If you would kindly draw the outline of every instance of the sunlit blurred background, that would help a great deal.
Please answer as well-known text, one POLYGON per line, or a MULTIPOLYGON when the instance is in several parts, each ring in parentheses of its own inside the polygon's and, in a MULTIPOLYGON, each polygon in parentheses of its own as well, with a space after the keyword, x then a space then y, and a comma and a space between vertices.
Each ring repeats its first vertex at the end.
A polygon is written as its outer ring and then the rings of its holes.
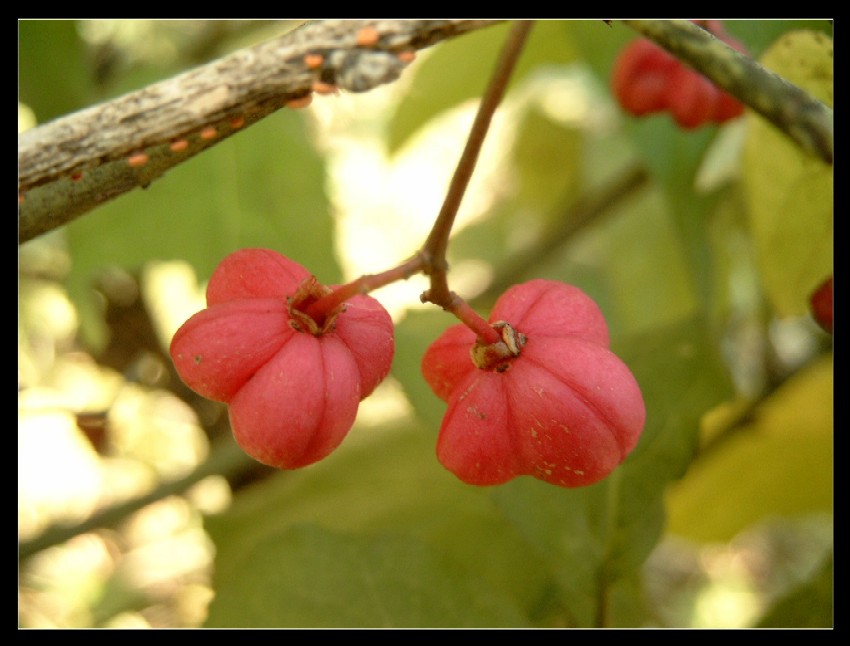
MULTIPOLYGON (((203 516, 226 509, 239 479, 218 474, 194 476, 212 453, 205 419, 174 392, 162 354, 139 353, 120 371, 97 360, 80 340, 81 315, 62 283, 73 261, 60 230, 25 244, 19 250, 18 370, 18 536, 24 551, 19 568, 19 626, 27 628, 105 627, 116 628, 200 627, 212 596, 213 547, 203 528, 203 516), (118 517, 108 528, 85 529, 91 515, 184 481, 159 499, 118 517), (50 533, 62 539, 43 550, 30 548, 50 533)), ((313 139, 328 163, 327 189, 335 217, 336 256, 345 279, 388 269, 419 249, 441 204, 443 193, 474 115, 475 102, 464 104, 435 120, 392 157, 386 150, 383 127, 402 95, 415 90, 404 76, 399 82, 361 95, 342 94, 317 97, 307 111, 313 139)), ((657 618, 659 624, 699 627, 749 626, 776 595, 817 566, 831 539, 831 518, 752 529, 731 543, 704 546, 673 540, 663 542, 646 565, 651 594, 666 614, 657 618)), ((95 70, 104 78, 155 68, 164 77, 183 67, 280 33, 292 25, 276 22, 101 20, 76 23, 95 70)), ((581 73, 547 74, 544 70, 513 91, 496 117, 459 216, 456 232, 478 221, 512 184, 512 170, 500 153, 517 135, 515 114, 533 102, 549 119, 592 129, 613 128, 620 116, 593 81, 581 73)), ((117 270, 101 278, 102 313, 139 306, 147 311, 156 341, 164 349, 180 323, 204 306, 204 285, 189 264, 170 261, 147 264, 136 277, 117 270)), ((375 426, 410 413, 410 403, 392 378, 362 404, 357 424, 375 426)), ((421 276, 383 288, 376 295, 399 322, 427 285, 421 276)), ((483 290, 496 268, 481 260, 455 267, 453 289, 469 296, 483 290)), ((19 102, 19 132, 36 125, 33 111, 19 102)), ((789 353, 808 338, 787 329, 789 353)), ((516 230, 516 248, 537 231, 516 230)), ((221 416, 220 408, 209 406, 211 420, 221 416)), ((425 50, 414 65, 431 53, 425 50)))

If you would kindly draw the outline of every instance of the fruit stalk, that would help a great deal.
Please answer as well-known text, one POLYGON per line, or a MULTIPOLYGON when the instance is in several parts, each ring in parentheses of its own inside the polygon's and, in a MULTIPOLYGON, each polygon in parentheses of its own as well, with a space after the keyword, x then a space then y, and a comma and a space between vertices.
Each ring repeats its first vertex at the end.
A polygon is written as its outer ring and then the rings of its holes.
POLYGON ((501 339, 497 332, 461 298, 448 288, 446 252, 456 215, 474 169, 494 113, 504 94, 513 69, 534 21, 523 20, 516 22, 509 35, 480 104, 467 141, 451 181, 441 209, 420 252, 400 265, 379 274, 362 276, 347 284, 334 288, 332 292, 308 305, 303 311, 316 320, 320 320, 353 295, 365 293, 420 272, 430 275, 430 287, 421 297, 422 302, 430 302, 453 314, 471 329, 484 343, 498 343, 501 339))
POLYGON ((424 271, 430 276, 430 288, 420 296, 423 302, 430 302, 454 314, 484 340, 498 342, 498 336, 485 321, 454 293, 448 288, 446 252, 450 235, 460 203, 467 187, 494 113, 504 94, 513 69, 534 22, 521 19, 515 23, 509 35, 479 107, 465 146, 449 186, 445 200, 420 255, 428 261, 424 271))

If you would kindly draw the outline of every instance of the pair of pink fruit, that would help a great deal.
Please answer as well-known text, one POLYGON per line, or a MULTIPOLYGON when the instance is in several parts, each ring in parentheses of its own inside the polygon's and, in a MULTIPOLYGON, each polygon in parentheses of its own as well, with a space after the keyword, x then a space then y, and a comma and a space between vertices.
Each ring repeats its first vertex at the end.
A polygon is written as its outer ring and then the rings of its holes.
MULTIPOLYGON (((576 287, 550 280, 534 280, 511 287, 498 300, 489 319, 503 340, 485 345, 462 323, 450 327, 425 351, 421 372, 435 393, 449 404, 437 440, 438 460, 465 483, 494 486, 526 474, 559 486, 572 487, 590 484, 607 476, 635 448, 645 422, 645 407, 639 387, 626 365, 610 351, 607 325, 597 305, 576 287)), ((331 291, 299 264, 269 249, 242 249, 225 258, 212 275, 207 290, 207 308, 190 318, 175 334, 169 351, 179 374, 189 387, 207 398, 227 403, 235 440, 252 458, 277 468, 292 469, 311 464, 329 455, 343 440, 355 421, 359 404, 389 374, 394 354, 393 322, 384 308, 371 296, 357 295, 328 312, 315 313, 309 306, 331 291)))

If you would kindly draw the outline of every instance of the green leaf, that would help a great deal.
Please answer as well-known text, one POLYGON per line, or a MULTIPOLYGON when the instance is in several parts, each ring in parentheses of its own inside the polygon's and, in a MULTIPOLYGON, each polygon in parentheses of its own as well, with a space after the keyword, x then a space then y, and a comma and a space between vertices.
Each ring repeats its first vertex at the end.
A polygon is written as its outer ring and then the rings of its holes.
POLYGON ((834 558, 831 553, 824 561, 821 567, 810 579, 781 598, 760 621, 758 628, 833 628, 835 624, 834 613, 834 558))
POLYGON ((86 48, 77 30, 77 20, 19 20, 18 25, 18 82, 19 100, 33 109, 40 124, 86 106, 92 100, 94 79, 86 54, 86 48))
POLYGON ((301 471, 281 473, 243 492, 225 513, 204 520, 216 547, 214 584, 219 600, 212 610, 211 623, 222 625, 232 622, 250 592, 242 581, 249 578, 269 601, 257 600, 257 611, 277 612, 269 617, 252 616, 257 625, 294 625, 300 621, 277 609, 289 605, 302 606, 304 594, 312 594, 317 607, 309 620, 319 626, 340 625, 338 609, 322 601, 329 595, 357 609, 360 619, 345 615, 342 620, 360 626, 407 625, 450 626, 531 625, 531 617, 548 590, 548 575, 536 553, 494 507, 484 489, 467 486, 438 464, 435 454, 436 435, 412 420, 403 420, 387 427, 355 426, 342 446, 324 461, 301 471), (296 580, 286 578, 290 564, 281 553, 294 548, 291 529, 307 523, 337 535, 322 541, 314 554, 296 550, 297 559, 306 561, 296 580), (407 552, 416 569, 411 573, 410 590, 400 592, 401 555, 407 552), (433 607, 432 593, 458 603, 464 616, 433 607), (352 553, 365 560, 362 573, 352 576, 349 562, 352 553), (377 561, 382 548, 397 556, 389 569, 377 561), (354 583, 343 585, 336 580, 337 572, 356 578, 354 583), (365 597, 362 587, 368 572, 373 592, 365 597), (387 596, 397 596, 387 616, 387 596), (471 603, 468 598, 473 592, 483 603, 471 603))
POLYGON ((693 317, 677 323, 631 338, 613 341, 613 349, 631 369, 641 388, 647 409, 647 423, 639 444, 624 465, 625 470, 633 468, 636 479, 640 474, 643 483, 637 488, 627 488, 630 505, 661 491, 672 481, 680 478, 688 467, 696 450, 701 419, 706 411, 731 397, 734 391, 733 384, 705 318, 693 317))
MULTIPOLYGON (((495 67, 498 56, 511 25, 505 24, 486 28, 440 44, 412 68, 412 91, 407 93, 399 105, 389 125, 388 148, 392 153, 400 149, 412 134, 434 117, 466 100, 480 97, 495 67)), ((575 59, 575 54, 563 21, 537 21, 511 77, 511 86, 516 86, 536 65, 566 63, 575 59)))
POLYGON ((528 103, 528 109, 518 111, 518 136, 510 151, 508 165, 511 188, 505 192, 482 219, 453 234, 449 248, 450 264, 459 259, 483 260, 496 268, 503 268, 505 257, 534 249, 546 235, 555 220, 570 224, 569 219, 564 217, 564 205, 570 203, 579 187, 582 179, 582 134, 577 128, 561 125, 545 115, 538 107, 528 103))
MULTIPOLYGON (((663 494, 670 483, 685 472, 696 446, 700 419, 704 410, 729 396, 731 388, 726 372, 707 338, 704 324, 696 318, 625 343, 618 351, 640 384, 647 408, 647 423, 637 448, 609 478, 587 488, 561 490, 531 479, 519 479, 493 491, 493 498, 517 527, 551 564, 557 576, 570 625, 584 627, 599 626, 609 614, 606 598, 618 587, 637 575, 639 568, 660 538, 664 525, 663 494)), ((637 608, 622 609, 618 612, 634 621, 637 608)))
POLYGON ((475 578, 445 562, 421 541, 411 537, 390 535, 366 536, 332 532, 313 525, 291 527, 277 534, 269 534, 240 559, 239 575, 218 588, 210 609, 206 627, 245 628, 278 627, 305 628, 345 628, 520 627, 524 620, 510 599, 493 590, 485 580, 475 578))
POLYGON ((74 263, 67 283, 73 298, 80 306, 86 336, 97 344, 99 329, 90 294, 93 279, 106 268, 114 265, 133 272, 150 260, 187 260, 195 269, 201 281, 207 280, 222 257, 240 248, 255 246, 272 248, 304 265, 324 283, 336 282, 342 277, 334 255, 333 224, 326 197, 324 164, 306 135, 304 119, 298 114, 286 110, 265 119, 177 167, 143 191, 133 191, 72 222, 66 229, 74 263))
POLYGON ((537 209, 548 216, 560 204, 568 203, 580 186, 582 178, 582 133, 576 128, 558 124, 537 109, 526 110, 518 129, 518 138, 513 151, 513 163, 516 169, 515 179, 518 183, 518 198, 526 209, 537 209))
POLYGON ((574 20, 566 21, 566 27, 572 40, 576 45, 582 59, 604 84, 608 87, 610 75, 617 57, 627 43, 637 38, 636 32, 617 21, 606 24, 603 20, 593 19, 591 20, 574 20))
POLYGON ((708 302, 713 288, 712 280, 715 270, 708 242, 709 215, 716 201, 716 194, 701 194, 694 190, 696 179, 705 154, 717 131, 717 127, 707 126, 694 131, 682 131, 667 113, 638 119, 630 119, 627 129, 637 147, 640 156, 658 182, 663 193, 662 198, 668 206, 687 266, 700 303, 708 302))
MULTIPOLYGON (((753 422, 736 428, 736 432, 700 457, 692 466, 687 476, 671 490, 668 500, 670 515, 669 532, 700 541, 728 540, 738 532, 757 521, 773 515, 783 516, 831 510, 833 506, 833 432, 833 364, 830 356, 820 360, 785 384, 756 411, 753 422)), ((717 429, 708 428, 707 433, 718 433, 726 423, 721 419, 717 429)))
MULTIPOLYGON (((743 183, 751 228, 763 284, 770 302, 779 316, 802 315, 808 310, 808 296, 833 270, 833 170, 830 165, 804 152, 771 124, 751 112, 748 116, 749 133, 745 146, 743 183)), ((816 98, 831 106, 833 87, 833 52, 831 39, 819 32, 797 31, 784 35, 765 54, 761 61, 764 66, 811 93, 816 98)))
POLYGON ((728 33, 745 44, 751 56, 758 57, 776 41, 780 36, 789 31, 807 30, 820 32, 832 38, 833 30, 832 20, 727 20, 723 22, 728 33))
POLYGON ((396 353, 393 366, 393 373, 400 382, 417 415, 421 419, 435 432, 439 429, 447 404, 435 395, 422 376, 421 367, 422 358, 428 346, 436 340, 446 328, 460 322, 451 315, 435 308, 426 310, 410 310, 396 326, 395 332, 396 340, 396 353))
MULTIPOLYGON (((605 299, 596 298, 600 305, 610 303, 604 310, 612 336, 649 332, 675 324, 699 311, 705 302, 695 290, 697 271, 709 271, 695 269, 693 256, 689 256, 682 239, 681 230, 663 193, 648 187, 605 221, 598 223, 592 235, 571 252, 572 258, 587 258, 594 262, 605 277, 608 293, 605 299)), ((700 239, 694 234, 693 245, 703 245, 700 239)))

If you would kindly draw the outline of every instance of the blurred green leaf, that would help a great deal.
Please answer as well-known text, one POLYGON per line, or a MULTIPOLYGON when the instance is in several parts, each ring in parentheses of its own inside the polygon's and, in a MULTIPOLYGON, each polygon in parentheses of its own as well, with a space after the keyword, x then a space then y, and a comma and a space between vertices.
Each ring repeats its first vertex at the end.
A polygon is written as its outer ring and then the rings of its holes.
POLYGON ((831 553, 810 579, 781 598, 761 619, 758 628, 831 628, 835 627, 834 608, 834 558, 831 553))
POLYGON ((688 255, 664 194, 656 188, 648 187, 598 226, 585 242, 586 248, 575 247, 574 256, 590 256, 605 277, 607 296, 604 300, 612 305, 605 311, 611 333, 614 337, 662 329, 695 314, 705 303, 696 292, 693 259, 688 255))
POLYGON ((633 337, 614 340, 612 348, 631 369, 640 386, 647 409, 647 422, 640 442, 622 468, 636 480, 624 489, 628 498, 628 507, 639 513, 640 501, 661 494, 671 481, 683 476, 696 450, 701 419, 705 412, 732 396, 734 388, 726 366, 705 318, 697 316, 633 337))
MULTIPOLYGON (((820 360, 785 384, 757 410, 752 423, 738 427, 736 432, 694 462, 685 478, 672 489, 667 502, 670 513, 670 532, 696 540, 707 541, 728 540, 750 524, 772 515, 788 515, 831 510, 833 506, 833 364, 830 356, 820 360)), ((721 416, 718 422, 721 429, 726 422, 721 416)), ((718 432, 708 427, 707 432, 718 432)))
POLYGON ((393 374, 400 382, 418 417, 426 423, 427 427, 435 431, 439 428, 447 405, 435 395, 422 376, 421 367, 422 358, 428 346, 436 340, 446 328, 457 323, 457 319, 445 312, 435 309, 410 310, 396 326, 395 332, 396 340, 396 351, 393 367, 393 374))
POLYGON ((93 98, 93 77, 85 46, 77 31, 77 20, 18 20, 18 100, 28 105, 35 113, 39 123, 43 123, 86 106, 93 98))
POLYGON ((282 627, 303 628, 348 628, 521 627, 525 620, 510 598, 497 592, 484 580, 478 579, 443 561, 425 544, 415 538, 385 534, 374 536, 355 535, 332 532, 313 525, 291 527, 277 534, 269 534, 241 559, 239 576, 218 589, 210 609, 207 627, 242 628, 282 627))
POLYGON ((628 129, 643 161, 657 180, 662 191, 662 199, 667 203, 684 258, 699 302, 708 303, 713 287, 714 266, 708 241, 709 216, 717 197, 715 193, 707 194, 699 193, 694 190, 696 179, 705 153, 716 134, 717 127, 708 126, 692 131, 682 131, 667 113, 637 119, 631 118, 628 122, 628 129))
POLYGON ((497 267, 503 266, 506 255, 520 252, 542 238, 551 220, 563 220, 565 226, 570 224, 563 209, 563 204, 569 204, 582 183, 582 134, 577 128, 564 126, 547 117, 535 106, 531 105, 518 116, 520 120, 517 139, 510 151, 506 151, 510 186, 482 219, 453 234, 449 248, 450 262, 460 259, 473 259, 486 261, 497 267))
MULTIPOLYGON (((744 186, 751 227, 763 283, 769 299, 779 316, 801 315, 808 310, 808 297, 821 282, 833 272, 833 170, 831 166, 804 152, 771 124, 755 114, 749 114, 749 134, 745 147, 744 186)), ((833 79, 833 48, 831 39, 817 32, 796 31, 785 35, 766 52, 761 61, 763 65, 811 93, 815 97, 832 107, 833 79)))
POLYGON ((90 296, 93 278, 104 269, 113 265, 134 271, 150 260, 186 259, 195 269, 201 281, 207 280, 222 257, 240 248, 255 246, 272 248, 305 266, 324 283, 339 282, 341 275, 334 252, 333 225, 325 192, 325 166, 308 138, 302 115, 286 110, 265 119, 177 167, 143 191, 133 191, 72 222, 67 228, 69 245, 74 261, 67 285, 75 301, 81 305, 86 334, 96 343, 98 338, 97 318, 90 296))
MULTIPOLYGON (((633 578, 662 533, 664 523, 663 494, 668 485, 683 474, 696 447, 700 417, 705 409, 729 396, 731 389, 726 373, 707 337, 703 322, 695 319, 622 344, 619 353, 638 379, 647 407, 647 422, 639 444, 623 465, 605 480, 586 488, 563 490, 529 479, 519 479, 493 491, 493 497, 522 534, 549 560, 558 579, 571 625, 586 627, 601 625, 609 610, 606 599, 612 588, 633 578)), ((634 605, 627 611, 621 606, 619 612, 635 621, 640 606, 634 605)))
MULTIPOLYGON (((415 545, 416 558, 435 564, 434 578, 427 582, 449 598, 458 599, 445 591, 447 585, 458 587, 457 594, 477 590, 488 603, 475 607, 466 602, 467 616, 416 615, 422 591, 414 580, 408 583, 417 593, 399 598, 392 617, 375 619, 383 598, 399 585, 396 574, 375 566, 372 596, 366 599, 358 586, 335 591, 363 613, 359 625, 408 624, 416 619, 430 626, 528 625, 530 615, 545 596, 548 578, 537 555, 494 507, 485 490, 466 485, 440 466, 435 455, 436 434, 410 419, 386 428, 356 426, 341 447, 327 459, 302 471, 282 473, 242 493, 226 513, 206 519, 206 526, 216 546, 215 587, 224 601, 213 609, 211 623, 218 625, 231 621, 236 609, 224 606, 243 603, 249 593, 241 581, 250 577, 275 604, 299 603, 306 590, 313 590, 319 603, 335 570, 347 571, 347 551, 329 539, 326 553, 309 557, 315 582, 286 580, 287 564, 273 565, 290 528, 307 523, 344 535, 341 539, 368 551, 379 536, 404 537, 401 544, 390 540, 389 546, 415 545), (500 608, 501 618, 493 614, 493 608, 500 608)), ((314 618, 318 625, 335 625, 335 609, 320 603, 316 611, 329 615, 314 618)), ((291 625, 292 618, 281 616, 277 625, 291 625)), ((263 625, 276 620, 264 618, 263 625)))
POLYGON ((625 45, 636 38, 637 34, 631 29, 616 21, 606 24, 603 20, 594 19, 590 20, 573 20, 565 21, 571 40, 576 44, 582 60, 594 72, 607 88, 615 60, 625 45))
POLYGON ((757 58, 781 36, 785 33, 792 30, 805 30, 816 31, 832 37, 833 29, 831 20, 725 20, 724 25, 728 33, 745 44, 750 55, 757 58))
POLYGON ((518 184, 517 200, 522 201, 525 209, 537 209, 545 214, 550 214, 558 204, 569 201, 580 187, 583 178, 581 153, 582 149, 582 132, 574 127, 567 127, 552 120, 537 109, 526 110, 519 125, 518 136, 513 152, 513 164, 516 169, 515 180, 518 184))
MULTIPOLYGON (((440 43, 413 68, 411 91, 406 94, 396 110, 390 123, 387 141, 388 148, 392 153, 401 148, 411 135, 427 122, 442 112, 468 99, 480 97, 486 87, 511 25, 502 24, 466 34, 462 37, 440 43)), ((564 63, 574 60, 576 55, 563 21, 537 21, 522 52, 510 81, 514 87, 537 65, 564 63)))

